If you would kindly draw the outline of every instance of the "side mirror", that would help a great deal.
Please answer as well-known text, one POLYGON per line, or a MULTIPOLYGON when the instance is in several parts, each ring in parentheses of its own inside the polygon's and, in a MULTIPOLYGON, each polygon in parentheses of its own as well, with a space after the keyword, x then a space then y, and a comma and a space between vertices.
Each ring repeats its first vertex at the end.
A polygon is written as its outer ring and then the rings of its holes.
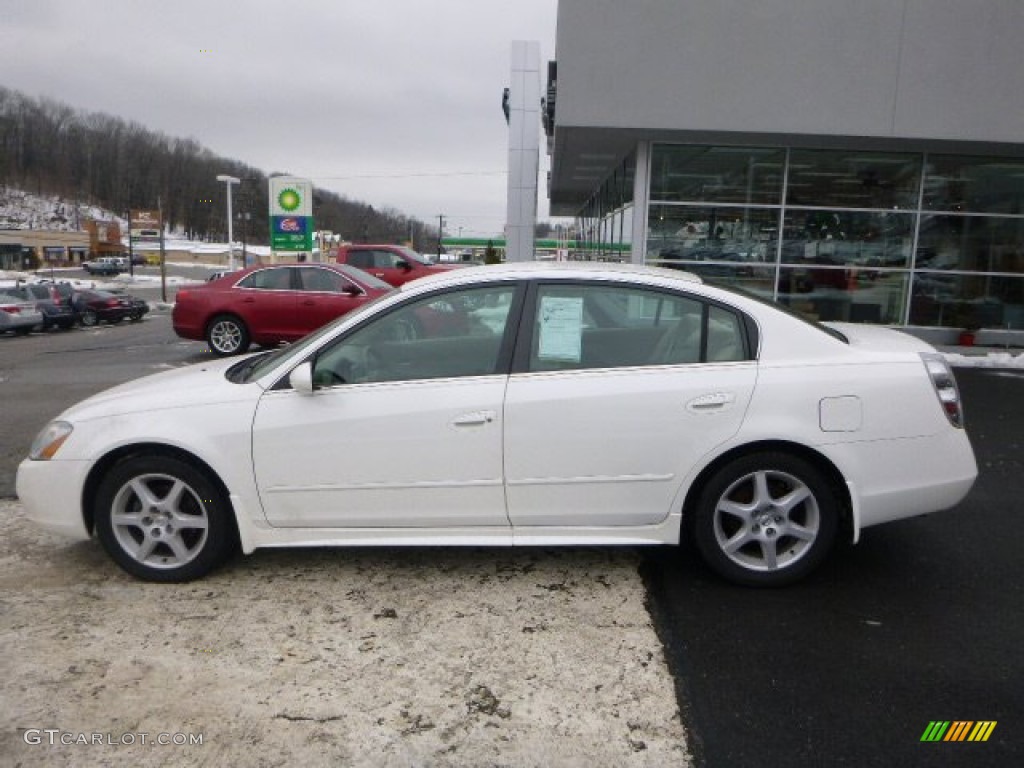
POLYGON ((354 284, 349 283, 342 287, 342 293, 353 297, 362 295, 363 291, 359 287, 354 284))
POLYGON ((293 389, 299 394, 304 395, 312 395, 314 391, 313 380, 313 371, 311 362, 307 361, 301 364, 291 371, 289 375, 289 383, 293 389))
POLYGON ((399 260, 395 266, 406 271, 412 271, 412 265, 407 261, 403 260, 399 260))

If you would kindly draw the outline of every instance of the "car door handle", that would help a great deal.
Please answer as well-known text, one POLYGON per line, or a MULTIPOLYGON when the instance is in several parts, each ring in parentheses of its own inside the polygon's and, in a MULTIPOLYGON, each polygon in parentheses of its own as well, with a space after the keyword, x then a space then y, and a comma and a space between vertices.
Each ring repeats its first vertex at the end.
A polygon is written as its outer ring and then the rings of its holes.
POLYGON ((487 410, 464 414, 454 419, 452 425, 456 427, 477 426, 481 426, 493 422, 496 416, 495 412, 487 410))
POLYGON ((687 410, 694 412, 706 412, 720 410, 731 404, 735 401, 735 394, 726 392, 717 392, 699 396, 689 401, 686 406, 687 410))

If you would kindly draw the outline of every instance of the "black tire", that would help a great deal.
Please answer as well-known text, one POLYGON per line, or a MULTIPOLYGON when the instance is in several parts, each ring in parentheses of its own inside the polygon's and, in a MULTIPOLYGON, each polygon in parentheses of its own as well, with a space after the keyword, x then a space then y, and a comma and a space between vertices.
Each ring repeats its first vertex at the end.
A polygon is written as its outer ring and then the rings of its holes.
POLYGON ((136 323, 142 320, 143 314, 140 312, 134 312, 129 315, 129 319, 131 323, 136 323))
POLYGON ((207 327, 206 338, 212 352, 218 356, 227 356, 241 354, 247 351, 250 345, 250 335, 243 321, 234 315, 220 315, 213 318, 207 327))
POLYGON ((81 312, 80 317, 80 322, 83 327, 95 327, 98 323, 98 317, 95 311, 90 309, 86 309, 81 312))
POLYGON ((31 326, 27 327, 22 327, 14 329, 14 333, 18 336, 26 336, 34 330, 35 326, 31 326))
POLYGON ((234 550, 237 540, 230 504, 218 485, 203 471, 191 464, 173 457, 152 455, 130 457, 116 464, 101 481, 96 495, 95 528, 99 540, 111 558, 125 571, 147 581, 170 583, 190 581, 201 577, 222 563, 234 550), (150 497, 147 503, 138 494, 144 486, 150 497))
POLYGON ((710 568, 729 581, 746 586, 771 587, 788 585, 803 578, 820 565, 835 543, 842 506, 835 489, 819 470, 806 460, 786 453, 766 452, 741 457, 718 470, 705 485, 689 523, 696 547, 710 568))

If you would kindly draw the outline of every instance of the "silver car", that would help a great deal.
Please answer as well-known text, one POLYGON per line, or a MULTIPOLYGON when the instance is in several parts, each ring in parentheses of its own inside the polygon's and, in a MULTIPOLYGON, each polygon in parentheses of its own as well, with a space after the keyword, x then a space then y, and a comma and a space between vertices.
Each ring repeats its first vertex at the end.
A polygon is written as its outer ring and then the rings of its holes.
POLYGON ((34 301, 28 301, 23 298, 0 292, 0 333, 11 331, 20 335, 28 334, 35 328, 41 327, 43 323, 43 314, 37 310, 34 301))

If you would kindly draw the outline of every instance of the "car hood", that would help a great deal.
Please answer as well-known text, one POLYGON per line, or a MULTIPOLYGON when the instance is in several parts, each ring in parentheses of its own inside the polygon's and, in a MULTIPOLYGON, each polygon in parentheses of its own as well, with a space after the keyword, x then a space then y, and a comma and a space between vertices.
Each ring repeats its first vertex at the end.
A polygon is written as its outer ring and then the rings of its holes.
POLYGON ((902 352, 934 352, 935 348, 928 343, 906 333, 888 328, 877 326, 836 322, 827 322, 823 324, 838 331, 846 337, 852 347, 881 351, 902 352))
POLYGON ((65 411, 60 418, 71 421, 83 421, 142 412, 150 412, 200 405, 208 406, 223 403, 237 404, 245 398, 258 399, 264 390, 256 383, 244 384, 231 383, 225 376, 226 371, 241 360, 236 358, 206 362, 154 374, 119 385, 83 400, 65 411))

